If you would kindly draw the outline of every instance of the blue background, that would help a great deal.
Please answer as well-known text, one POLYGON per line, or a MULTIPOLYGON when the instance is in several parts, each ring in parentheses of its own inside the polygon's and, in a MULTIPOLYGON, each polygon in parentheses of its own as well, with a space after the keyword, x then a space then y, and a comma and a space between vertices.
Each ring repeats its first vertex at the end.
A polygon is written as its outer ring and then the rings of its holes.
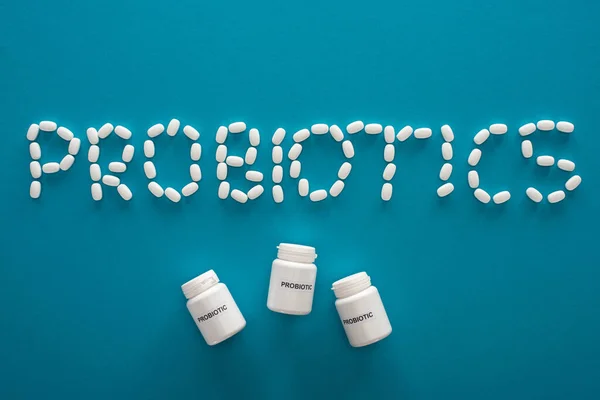
MULTIPOLYGON (((600 313, 598 245, 600 157, 597 116, 600 104, 600 3, 587 1, 358 1, 247 2, 65 1, 9 1, 0 4, 0 114, 2 118, 0 225, 0 399, 216 398, 304 399, 327 395, 346 398, 461 399, 597 399, 600 395, 600 313), (214 134, 219 125, 241 120, 263 132, 257 167, 270 177, 270 136, 281 125, 291 133, 319 121, 344 126, 355 119, 394 125, 430 126, 436 132, 431 140, 396 143, 398 165, 392 202, 381 202, 383 137, 351 136, 357 150, 353 169, 341 197, 316 204, 298 196, 292 179, 285 177, 286 201, 279 206, 272 202, 270 178, 265 181, 266 194, 250 205, 218 200, 214 134), (198 194, 177 204, 150 196, 143 170, 142 144, 148 126, 175 117, 201 131, 203 177, 198 194), (388 339, 367 348, 353 349, 348 344, 334 307, 331 282, 361 269, 368 272, 381 293, 395 331, 388 339), (318 273, 313 312, 305 318, 272 314, 266 307, 269 272, 277 244, 284 241, 316 246, 318 273), (229 287, 249 323, 240 334, 214 348, 207 347, 187 312, 179 285, 212 267, 229 287), (137 154, 123 178, 135 194, 128 204, 107 188, 101 203, 91 201, 85 129, 108 121, 131 128, 137 154), (28 125, 52 118, 85 141, 71 171, 42 178, 42 198, 29 199, 28 125), (519 125, 543 118, 571 120, 577 126, 574 134, 535 133, 535 153, 573 159, 584 183, 561 204, 532 204, 523 191, 532 184, 545 193, 562 188, 570 173, 538 167, 520 156, 519 125), (480 170, 482 186, 491 193, 508 188, 514 197, 504 206, 478 204, 466 182, 473 134, 495 121, 509 124, 509 134, 485 142, 480 170), (453 181, 457 190, 447 199, 437 199, 441 138, 438 127, 449 123, 456 133, 453 181)), ((329 137, 312 137, 300 158, 313 188, 330 186, 343 159, 340 146, 329 137)), ((161 185, 179 187, 188 182, 189 141, 182 135, 172 139, 158 137, 156 163, 161 185)), ((67 145, 55 135, 42 134, 43 162, 61 160, 67 145)), ((124 142, 112 136, 103 143, 101 165, 118 158, 124 142)), ((244 154, 248 134, 228 140, 231 153, 244 154)), ((230 174, 233 185, 248 190, 241 170, 230 174)))

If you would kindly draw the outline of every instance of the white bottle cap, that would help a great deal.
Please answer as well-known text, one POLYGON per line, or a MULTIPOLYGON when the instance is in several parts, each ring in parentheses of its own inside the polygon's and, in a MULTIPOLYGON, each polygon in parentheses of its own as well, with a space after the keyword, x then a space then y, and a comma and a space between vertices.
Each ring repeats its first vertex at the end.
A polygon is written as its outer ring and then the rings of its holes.
POLYGON ((181 286, 183 292, 186 299, 190 299, 196 296, 205 291, 219 282, 219 279, 215 272, 212 269, 206 272, 187 282, 181 286))
POLYGON ((332 288, 337 299, 351 296, 364 290, 371 286, 371 280, 369 276, 364 272, 361 272, 348 276, 333 283, 332 288))
POLYGON ((314 247, 293 244, 285 243, 281 243, 278 247, 278 253, 277 258, 288 261, 304 263, 313 263, 316 258, 317 258, 316 251, 314 247))

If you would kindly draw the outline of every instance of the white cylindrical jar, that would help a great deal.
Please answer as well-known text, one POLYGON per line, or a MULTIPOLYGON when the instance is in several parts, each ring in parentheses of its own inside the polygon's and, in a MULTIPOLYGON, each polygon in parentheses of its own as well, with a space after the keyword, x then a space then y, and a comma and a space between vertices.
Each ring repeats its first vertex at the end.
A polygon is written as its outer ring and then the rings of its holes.
POLYGON ((182 285, 182 290, 185 296, 188 300, 187 307, 206 342, 209 345, 215 345, 229 338, 239 332, 246 326, 246 322, 226 285, 220 282, 214 270, 210 270, 182 285))
POLYGON ((374 343, 383 339, 391 334, 392 328, 377 288, 371 285, 371 279, 364 271, 344 278, 333 283, 332 289, 337 299, 335 304, 343 326, 351 346, 360 347, 374 343))
POLYGON ((306 315, 311 313, 314 294, 314 288, 317 271, 317 267, 313 263, 317 256, 314 247, 285 243, 281 243, 278 247, 278 254, 272 265, 269 289, 267 303, 267 307, 272 311, 286 314, 297 315, 306 315))

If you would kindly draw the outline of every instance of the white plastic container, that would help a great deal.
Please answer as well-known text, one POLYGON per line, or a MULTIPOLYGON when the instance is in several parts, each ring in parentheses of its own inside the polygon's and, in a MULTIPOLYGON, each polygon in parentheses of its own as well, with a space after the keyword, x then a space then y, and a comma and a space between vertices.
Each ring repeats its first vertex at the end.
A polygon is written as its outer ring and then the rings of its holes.
POLYGON ((281 243, 278 247, 278 254, 272 265, 269 289, 267 303, 267 307, 272 311, 286 314, 297 315, 306 315, 311 313, 314 294, 314 289, 317 271, 317 267, 313 263, 317 256, 314 247, 285 243, 281 243))
POLYGON ((392 328, 387 315, 377 288, 371 285, 371 279, 364 271, 344 278, 333 283, 332 289, 337 299, 335 303, 341 321, 351 346, 356 347, 362 347, 380 341, 391 334, 392 328))
POLYGON ((239 332, 246 326, 246 322, 234 300, 226 285, 220 282, 214 270, 210 270, 182 285, 182 290, 185 296, 188 300, 187 307, 206 342, 209 345, 215 345, 229 338, 239 332))

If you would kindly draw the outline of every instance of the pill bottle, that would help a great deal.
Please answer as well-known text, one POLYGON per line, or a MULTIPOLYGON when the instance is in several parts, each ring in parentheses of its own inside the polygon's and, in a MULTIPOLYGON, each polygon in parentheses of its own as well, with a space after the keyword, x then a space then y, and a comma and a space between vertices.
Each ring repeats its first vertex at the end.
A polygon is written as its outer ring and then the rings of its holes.
POLYGON ((243 329, 246 324, 245 320, 226 285, 220 282, 216 274, 212 269, 185 283, 182 287, 182 291, 187 299, 187 307, 202 335, 208 345, 215 345, 231 337, 243 329))
POLYGON ((379 341, 391 334, 392 328, 387 315, 377 288, 371 285, 371 279, 364 271, 344 278, 333 283, 332 289, 337 299, 335 305, 346 334, 351 346, 356 347, 362 347, 379 341))
POLYGON ((317 256, 314 247, 285 243, 281 243, 278 247, 277 259, 274 260, 272 264, 269 289, 267 303, 267 307, 272 311, 286 314, 297 315, 306 315, 311 313, 314 294, 314 288, 317 271, 317 267, 313 263, 317 256))

